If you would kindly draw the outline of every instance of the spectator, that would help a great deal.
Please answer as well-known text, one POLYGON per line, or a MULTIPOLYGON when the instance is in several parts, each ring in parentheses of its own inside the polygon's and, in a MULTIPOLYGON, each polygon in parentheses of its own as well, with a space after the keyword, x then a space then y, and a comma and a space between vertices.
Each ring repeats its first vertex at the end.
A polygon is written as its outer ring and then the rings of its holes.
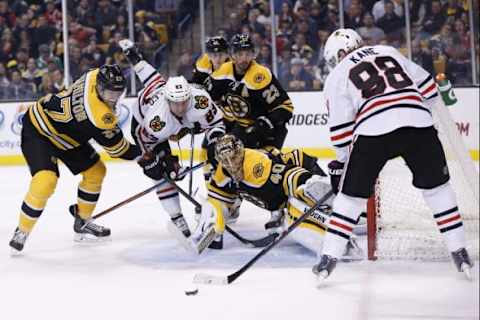
POLYGON ((39 56, 36 61, 37 64, 37 68, 41 70, 46 71, 49 61, 53 61, 57 66, 58 68, 62 68, 61 62, 58 58, 52 55, 49 46, 47 44, 43 44, 38 47, 39 52, 39 56))
POLYGON ((293 24, 294 20, 293 16, 293 12, 290 5, 288 1, 284 1, 281 6, 281 10, 277 18, 277 25, 281 25, 283 23, 293 24))
POLYGON ((346 13, 347 13, 345 17, 345 27, 348 28, 356 29, 362 26, 363 22, 363 16, 362 9, 360 5, 355 3, 352 3, 348 9, 346 13))
POLYGON ((238 13, 232 12, 229 17, 227 24, 224 29, 226 34, 225 37, 228 41, 234 34, 238 33, 242 25, 241 23, 241 19, 238 13))
POLYGON ((60 69, 57 68, 51 73, 52 77, 53 85, 57 91, 59 91, 63 90, 64 86, 64 77, 63 73, 60 69))
POLYGON ((3 93, 10 83, 10 79, 9 81, 7 70, 4 64, 2 63, 0 63, 0 89, 3 93))
POLYGON ((403 5, 403 0, 394 0, 393 2, 390 0, 381 0, 376 2, 373 6, 372 10, 372 14, 374 17, 377 23, 379 19, 384 16, 386 12, 386 8, 385 7, 388 2, 391 2, 393 5, 395 14, 399 17, 403 17, 404 15, 403 5))
POLYGON ((255 59, 258 63, 263 65, 267 67, 271 70, 272 68, 272 63, 271 48, 269 45, 265 44, 264 44, 260 46, 260 48, 259 53, 256 59, 255 59))
POLYGON ((34 45, 38 46, 44 44, 48 44, 54 40, 55 38, 56 33, 58 32, 57 29, 49 25, 47 20, 45 16, 41 15, 37 18, 37 21, 36 26, 32 31, 32 38, 34 41, 34 45))
POLYGON ((264 25, 258 22, 257 20, 260 14, 260 11, 257 9, 253 9, 249 11, 248 16, 248 22, 247 24, 250 29, 261 34, 263 36, 265 36, 265 29, 264 25))
POLYGON ((44 96, 48 94, 53 94, 57 93, 57 92, 53 84, 53 82, 50 75, 46 73, 45 73, 42 78, 42 80, 38 88, 37 95, 39 97, 44 96))
POLYGON ((8 1, 6 0, 0 0, 0 19, 3 19, 8 27, 9 28, 13 28, 15 25, 16 17, 14 13, 9 8, 8 1))
POLYGON ((385 14, 377 21, 377 25, 384 31, 390 43, 400 40, 403 35, 403 30, 405 26, 404 20, 397 15, 394 10, 394 4, 390 1, 385 1, 385 14))
POLYGON ((118 10, 107 0, 99 0, 97 9, 95 12, 96 30, 98 31, 102 30, 103 26, 110 26, 115 25, 116 19, 119 14, 118 10))
POLYGON ((0 62, 6 62, 14 58, 15 47, 13 38, 12 33, 10 29, 7 28, 3 30, 3 32, 1 38, 0 60, 0 62))
POLYGON ((26 100, 34 98, 35 94, 34 86, 30 83, 26 83, 22 78, 19 70, 13 69, 11 73, 11 80, 9 85, 6 90, 7 90, 6 98, 14 100, 26 100))
POLYGON ((259 16, 257 18, 257 22, 265 26, 269 25, 270 27, 271 23, 271 19, 270 6, 268 2, 264 1, 261 1, 257 3, 257 7, 260 12, 259 16))
POLYGON ((35 60, 34 58, 30 57, 27 62, 26 68, 27 69, 22 72, 22 78, 26 80, 25 81, 30 83, 34 83, 36 87, 38 87, 41 81, 42 76, 43 72, 38 69, 36 65, 35 60))
POLYGON ((461 6, 458 0, 448 0, 447 5, 446 3, 442 11, 446 14, 447 18, 447 21, 451 23, 452 22, 456 20, 461 18, 464 13, 466 12, 461 6))
POLYGON ((29 58, 27 49, 22 48, 18 50, 17 51, 16 55, 17 67, 21 73, 22 72, 27 69, 26 68, 28 59, 29 58))
POLYGON ((46 7, 44 15, 46 19, 48 24, 54 26, 58 29, 60 29, 62 24, 62 15, 60 11, 55 5, 55 1, 53 0, 45 0, 45 5, 46 7))
POLYGON ((80 0, 74 11, 75 12, 75 16, 80 24, 91 27, 95 27, 94 18, 94 6, 89 5, 89 1, 87 0, 80 0))
POLYGON ((376 45, 386 38, 386 36, 384 31, 376 26, 375 27, 373 15, 369 13, 365 13, 363 20, 364 26, 358 29, 358 32, 364 41, 368 45, 376 45))
POLYGON ((440 1, 436 0, 431 1, 431 11, 430 15, 427 16, 423 24, 423 30, 430 34, 431 35, 433 35, 439 32, 441 28, 444 24, 446 20, 446 17, 442 10, 440 1))
POLYGON ((328 14, 328 8, 326 4, 322 2, 323 3, 313 3, 311 7, 310 13, 310 17, 313 21, 315 26, 315 30, 317 30, 322 25, 323 25, 328 14))
POLYGON ((105 63, 105 55, 102 50, 98 47, 96 39, 94 36, 90 37, 89 44, 84 48, 83 52, 91 55, 93 59, 94 67, 99 67, 105 63))
POLYGON ((87 44, 87 42, 91 36, 96 34, 96 29, 89 27, 84 26, 80 24, 75 20, 74 20, 69 23, 69 34, 70 32, 72 38, 76 40, 78 45, 81 47, 79 48, 84 48, 87 44))
POLYGON ((287 90, 296 91, 312 90, 312 85, 313 79, 311 75, 304 69, 304 65, 305 65, 303 60, 299 58, 293 58, 291 62, 290 72, 287 75, 285 79, 286 87, 287 90))
POLYGON ((432 52, 427 43, 428 42, 423 42, 426 44, 422 45, 420 41, 413 41, 412 44, 412 60, 416 63, 421 66, 431 74, 435 74, 433 59, 432 52))
POLYGON ((313 56, 314 52, 314 50, 307 44, 306 43, 305 35, 301 34, 296 34, 295 37, 294 43, 291 47, 292 56, 295 57, 302 59, 306 62, 310 62, 313 56))
POLYGON ((310 28, 310 26, 306 20, 300 20, 297 25, 297 29, 295 33, 299 34, 300 33, 305 35, 306 42, 309 46, 313 48, 317 46, 316 40, 316 36, 314 33, 315 27, 310 28))

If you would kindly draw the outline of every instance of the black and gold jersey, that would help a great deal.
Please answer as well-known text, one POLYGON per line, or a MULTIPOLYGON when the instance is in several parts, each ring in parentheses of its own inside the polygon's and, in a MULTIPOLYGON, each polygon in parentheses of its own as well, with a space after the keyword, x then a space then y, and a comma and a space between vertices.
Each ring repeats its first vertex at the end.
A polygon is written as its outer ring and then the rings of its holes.
POLYGON ((244 127, 251 126, 258 117, 263 116, 267 116, 273 124, 285 124, 292 117, 293 109, 293 105, 287 93, 282 87, 279 82, 269 69, 261 65, 254 61, 252 61, 246 72, 242 77, 235 74, 233 62, 230 61, 223 64, 208 77, 205 80, 205 87, 212 98, 222 109, 226 121, 237 123, 244 127))
POLYGON ((202 55, 195 61, 194 68, 192 78, 190 81, 191 83, 202 84, 203 84, 206 78, 214 71, 213 69, 213 65, 207 53, 206 53, 202 55))
POLYGON ((124 137, 122 132, 117 123, 117 118, 110 107, 98 97, 96 89, 96 79, 98 68, 88 72, 81 77, 69 88, 55 95, 49 94, 41 98, 28 109, 28 115, 29 119, 40 135, 45 136, 58 150, 68 150, 76 148, 86 143, 92 138, 102 146, 111 157, 131 160, 141 154, 138 147, 129 143, 124 137))
POLYGON ((307 170, 297 165, 299 158, 299 152, 295 153, 283 154, 279 153, 275 154, 269 153, 263 151, 246 148, 243 164, 244 176, 243 181, 235 181, 221 165, 218 166, 208 185, 208 196, 230 206, 234 202, 238 194, 244 199, 249 201, 258 206, 271 211, 284 207, 289 197, 292 196, 298 198, 303 201, 306 201, 303 192, 299 191, 298 187, 306 182, 313 175, 307 170))

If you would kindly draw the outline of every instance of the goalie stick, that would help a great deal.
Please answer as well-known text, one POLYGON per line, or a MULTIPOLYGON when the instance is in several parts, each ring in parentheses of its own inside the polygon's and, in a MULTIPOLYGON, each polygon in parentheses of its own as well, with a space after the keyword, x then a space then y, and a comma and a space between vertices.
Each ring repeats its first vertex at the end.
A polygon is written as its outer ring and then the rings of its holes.
MULTIPOLYGON (((167 182, 167 180, 163 179, 151 187, 126 199, 115 205, 97 214, 92 216, 89 221, 93 221, 111 212, 116 209, 121 207, 147 194, 151 192, 160 186, 167 182)), ((194 171, 204 166, 207 163, 204 161, 190 168, 187 168, 179 174, 179 177, 183 177, 190 172, 194 171)))
MULTIPOLYGON (((243 237, 226 224, 224 229, 229 233, 235 238, 244 244, 250 245, 254 247, 265 247, 271 243, 279 234, 270 234, 262 238, 250 240, 243 237)), ((168 176, 164 176, 164 179, 174 186, 177 191, 181 194, 195 206, 195 212, 199 215, 201 212, 202 208, 201 204, 188 193, 179 186, 175 181, 171 180, 168 176)), ((198 250, 201 252, 202 250, 198 250)))
POLYGON ((287 230, 278 237, 273 240, 268 246, 264 248, 256 255, 238 270, 232 273, 227 276, 217 276, 206 274, 200 273, 195 275, 193 281, 194 283, 203 284, 208 284, 227 285, 233 282, 245 272, 254 264, 264 255, 268 252, 274 247, 289 234, 299 225, 312 213, 316 210, 327 200, 333 195, 333 191, 330 190, 312 207, 300 216, 293 224, 289 226, 287 230))

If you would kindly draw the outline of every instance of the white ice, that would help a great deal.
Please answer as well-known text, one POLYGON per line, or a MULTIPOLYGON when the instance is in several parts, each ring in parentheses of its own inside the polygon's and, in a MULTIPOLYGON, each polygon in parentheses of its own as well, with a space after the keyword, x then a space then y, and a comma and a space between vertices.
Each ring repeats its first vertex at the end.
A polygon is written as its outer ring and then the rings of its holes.
MULTIPOLYGON (((112 228, 112 241, 91 246, 73 243, 72 218, 66 210, 75 200, 78 177, 73 177, 65 167, 61 167, 61 176, 55 193, 27 242, 22 257, 11 257, 8 244, 18 220, 18 212, 30 179, 27 167, 0 167, 1 222, 0 227, 0 320, 19 319, 195 319, 255 320, 284 319, 375 319, 382 320, 405 319, 479 319, 479 273, 478 260, 473 270, 474 281, 468 282, 454 268, 452 262, 411 262, 365 261, 339 264, 323 289, 316 289, 311 267, 315 262, 315 257, 288 239, 270 252, 249 270, 229 286, 200 286, 198 296, 185 296, 184 290, 192 287, 192 278, 198 271, 224 276, 236 270, 261 249, 246 248, 230 236, 225 236, 225 249, 221 251, 208 250, 199 258, 186 253, 167 232, 165 224, 167 216, 152 193, 101 218, 97 222, 112 228)), ((97 213, 151 186, 150 181, 143 176, 134 163, 107 163, 108 171, 97 213)), ((264 236, 263 225, 267 218, 267 213, 248 204, 242 204, 240 221, 231 227, 246 237, 254 238, 264 236)), ((193 224, 192 206, 182 199, 183 210, 193 224)), ((200 193, 205 194, 198 171, 193 183, 200 186, 200 193)))

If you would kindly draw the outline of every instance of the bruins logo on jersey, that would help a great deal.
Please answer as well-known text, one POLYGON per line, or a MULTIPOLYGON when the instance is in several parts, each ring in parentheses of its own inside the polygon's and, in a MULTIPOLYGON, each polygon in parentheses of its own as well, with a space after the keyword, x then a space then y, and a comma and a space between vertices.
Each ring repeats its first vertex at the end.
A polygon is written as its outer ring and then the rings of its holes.
POLYGON ((240 96, 236 95, 227 94, 226 99, 227 104, 229 105, 234 116, 241 118, 245 117, 248 113, 249 111, 249 107, 248 103, 245 99, 240 96))
POLYGON ((264 167, 262 163, 259 163, 255 165, 253 169, 253 174, 255 178, 259 178, 262 177, 264 171, 264 167))
POLYGON ((209 101, 207 97, 205 96, 195 96, 195 102, 196 100, 195 107, 195 108, 200 109, 206 109, 208 107, 209 103, 209 101))
POLYGON ((114 123, 115 116, 113 115, 115 114, 110 113, 106 113, 101 117, 103 118, 101 118, 104 124, 109 125, 114 123))
POLYGON ((165 127, 166 123, 160 120, 160 118, 157 114, 150 122, 149 125, 151 129, 155 132, 157 132, 161 130, 165 127))
POLYGON ((256 73, 258 74, 255 74, 254 78, 254 82, 256 83, 260 83, 265 79, 265 75, 261 73, 256 73))

